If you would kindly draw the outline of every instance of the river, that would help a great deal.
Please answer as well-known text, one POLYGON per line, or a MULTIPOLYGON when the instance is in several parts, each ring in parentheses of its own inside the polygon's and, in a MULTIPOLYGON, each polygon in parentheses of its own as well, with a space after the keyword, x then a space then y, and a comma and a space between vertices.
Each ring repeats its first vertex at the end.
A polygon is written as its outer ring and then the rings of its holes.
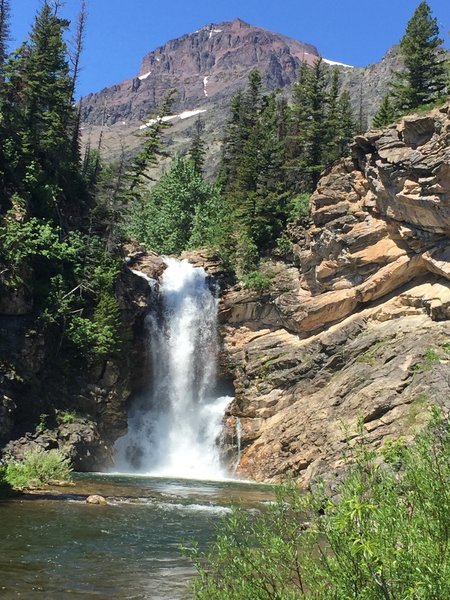
POLYGON ((273 497, 271 487, 234 481, 209 482, 120 475, 76 475, 73 488, 57 488, 46 496, 39 494, 0 501, 0 599, 7 600, 22 598, 28 600, 100 599, 141 600, 182 600, 190 598, 189 583, 194 574, 193 567, 180 551, 181 541, 196 540, 203 549, 214 540, 216 525, 237 504, 251 510, 260 508, 273 497), (85 504, 85 495, 97 492, 107 497, 110 504, 103 506, 85 504))

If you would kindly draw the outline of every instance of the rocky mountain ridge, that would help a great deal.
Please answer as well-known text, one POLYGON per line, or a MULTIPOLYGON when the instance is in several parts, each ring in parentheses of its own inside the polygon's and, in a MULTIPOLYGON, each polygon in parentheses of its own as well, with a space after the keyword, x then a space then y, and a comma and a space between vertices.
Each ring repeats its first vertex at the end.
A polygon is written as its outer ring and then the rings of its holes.
POLYGON ((109 125, 125 120, 141 121, 156 110, 169 90, 176 89, 174 111, 179 112, 216 101, 230 98, 235 91, 245 85, 248 74, 253 67, 260 70, 265 86, 269 89, 281 88, 291 84, 296 80, 299 65, 303 61, 311 63, 320 55, 315 47, 246 23, 238 18, 233 21, 207 25, 196 31, 171 41, 144 56, 138 76, 86 97, 82 101, 82 123, 98 125, 104 122, 109 125))
MULTIPOLYGON (((204 138, 207 146, 208 175, 212 177, 219 153, 223 127, 228 116, 229 100, 236 91, 245 86, 250 71, 256 68, 261 72, 263 83, 267 90, 282 89, 288 94, 293 83, 297 80, 299 67, 302 61, 311 63, 319 57, 320 51, 311 45, 246 23, 239 19, 233 21, 208 25, 195 32, 182 36, 147 54, 143 59, 138 75, 82 99, 82 128, 84 140, 96 144, 102 131, 103 152, 106 157, 117 158, 123 151, 130 156, 139 146, 139 138, 133 135, 158 109, 165 94, 171 89, 177 89, 173 112, 179 115, 167 136, 171 154, 186 151, 190 143, 190 135, 198 114, 205 124, 204 138)), ((356 116, 362 106, 366 117, 370 119, 376 111, 393 72, 400 67, 401 61, 393 48, 380 63, 364 68, 352 68, 338 63, 343 87, 349 89, 356 116)))

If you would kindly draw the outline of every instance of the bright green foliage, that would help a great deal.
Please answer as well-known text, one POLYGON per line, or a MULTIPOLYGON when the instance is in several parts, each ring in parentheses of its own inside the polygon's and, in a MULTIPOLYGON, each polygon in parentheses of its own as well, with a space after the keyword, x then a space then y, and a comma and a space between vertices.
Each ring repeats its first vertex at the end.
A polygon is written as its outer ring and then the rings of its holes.
POLYGON ((4 219, 3 226, 0 230, 0 251, 1 257, 12 265, 19 265, 23 260, 39 256, 49 260, 61 260, 70 256, 70 251, 68 245, 60 241, 59 231, 48 222, 34 218, 32 218, 27 221, 17 221, 11 215, 4 219))
POLYGON ((389 94, 386 94, 372 122, 372 126, 376 128, 381 128, 390 124, 394 122, 397 116, 397 114, 389 94))
POLYGON ((431 10, 427 2, 421 2, 408 23, 405 34, 400 43, 400 51, 405 63, 405 71, 398 75, 392 86, 395 109, 401 114, 407 111, 435 101, 442 97, 446 92, 446 65, 442 45, 443 41, 439 36, 439 29, 436 18, 432 17, 431 10))
POLYGON ((63 410, 65 411, 58 411, 57 416, 56 414, 57 423, 60 424, 68 424, 72 423, 76 421, 78 417, 77 413, 74 411, 63 410))
POLYGON ((312 493, 300 492, 293 487, 280 489, 275 503, 256 516, 238 510, 220 527, 215 545, 206 555, 195 549, 190 551, 199 573, 194 585, 194 597, 198 600, 291 600, 304 598, 310 600, 438 600, 450 597, 450 496, 447 489, 450 476, 450 422, 436 413, 428 430, 420 435, 412 448, 401 442, 387 444, 383 450, 384 462, 365 448, 364 440, 357 446, 353 456, 354 463, 338 491, 338 497, 333 503, 321 485, 312 493))
POLYGON ((61 452, 55 449, 49 451, 45 451, 41 449, 27 451, 24 456, 23 460, 10 462, 6 464, 5 480, 15 489, 21 489, 41 486, 56 481, 67 481, 71 479, 71 468, 69 459, 61 452))
POLYGON ((243 277, 244 287, 261 293, 266 292, 270 289, 271 283, 271 277, 268 275, 259 271, 252 271, 243 277))
POLYGON ((91 318, 76 315, 71 318, 67 330, 67 337, 77 348, 83 350, 89 355, 95 355, 104 356, 109 355, 119 350, 120 346, 119 330, 120 320, 120 315, 117 300, 107 287, 100 295, 98 303, 91 318))
POLYGON ((0 261, 8 265, 9 281, 13 286, 20 282, 24 267, 33 269, 35 275, 34 292, 36 309, 40 315, 40 323, 43 327, 62 326, 65 339, 76 348, 83 351, 86 357, 114 352, 119 349, 119 308, 112 292, 119 268, 118 262, 105 250, 103 242, 96 236, 90 236, 77 232, 71 232, 63 238, 61 230, 48 222, 33 218, 26 221, 17 221, 8 214, 0 228, 0 261))
POLYGON ((143 243, 150 249, 163 254, 177 253, 198 243, 205 245, 214 240, 214 236, 220 226, 221 207, 217 189, 205 182, 192 161, 184 158, 177 158, 169 170, 146 196, 132 205, 130 218, 126 232, 135 239, 143 243))
POLYGON ((310 205, 310 194, 306 193, 301 193, 303 194, 299 194, 290 200, 288 208, 289 210, 289 221, 295 221, 309 216, 311 208, 310 205))
POLYGON ((339 75, 337 69, 331 69, 319 58, 311 67, 305 63, 301 65, 298 82, 294 86, 293 104, 288 135, 288 152, 286 166, 291 187, 296 190, 312 192, 324 168, 346 153, 349 142, 355 130, 355 125, 348 93, 344 92, 339 96, 339 75))

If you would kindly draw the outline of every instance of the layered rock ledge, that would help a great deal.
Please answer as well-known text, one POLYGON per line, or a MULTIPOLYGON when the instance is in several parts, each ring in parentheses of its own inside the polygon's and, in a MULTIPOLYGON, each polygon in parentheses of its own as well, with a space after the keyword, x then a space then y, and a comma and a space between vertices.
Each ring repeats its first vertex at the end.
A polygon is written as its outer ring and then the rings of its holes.
POLYGON ((311 224, 291 230, 294 243, 293 264, 270 261, 264 266, 272 277, 272 289, 263 298, 235 287, 223 296, 222 309, 225 357, 235 382, 236 398, 227 419, 229 445, 233 443, 238 418, 243 432, 238 473, 255 479, 276 481, 289 474, 306 484, 317 473, 341 468, 344 448, 354 439, 358 418, 363 421, 368 442, 377 447, 390 437, 409 436, 427 420, 427 406, 434 403, 450 404, 450 251, 450 104, 426 114, 408 116, 394 126, 355 137, 351 158, 340 161, 322 177, 312 199, 311 224))

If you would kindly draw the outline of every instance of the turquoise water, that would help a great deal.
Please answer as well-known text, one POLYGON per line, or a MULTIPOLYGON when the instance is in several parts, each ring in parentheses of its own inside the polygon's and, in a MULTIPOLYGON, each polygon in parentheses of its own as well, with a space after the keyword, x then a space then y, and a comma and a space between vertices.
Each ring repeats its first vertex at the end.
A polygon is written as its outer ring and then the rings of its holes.
POLYGON ((253 510, 272 497, 270 487, 234 482, 213 482, 159 479, 127 476, 83 476, 79 475, 75 487, 54 489, 45 497, 39 494, 0 502, 0 598, 8 600, 13 598, 36 599, 155 599, 176 600, 189 598, 189 582, 193 575, 192 565, 179 552, 180 541, 195 539, 203 549, 213 540, 217 523, 236 503, 253 510), (107 507, 85 504, 85 495, 98 493, 107 497, 110 503, 107 507))

